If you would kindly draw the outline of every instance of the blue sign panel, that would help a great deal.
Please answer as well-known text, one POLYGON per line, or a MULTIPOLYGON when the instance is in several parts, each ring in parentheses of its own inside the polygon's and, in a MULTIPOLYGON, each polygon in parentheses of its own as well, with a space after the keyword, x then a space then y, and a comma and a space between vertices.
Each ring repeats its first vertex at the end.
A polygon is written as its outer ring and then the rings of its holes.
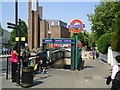
POLYGON ((43 39, 43 43, 73 43, 74 41, 74 39, 43 39))
POLYGON ((54 42, 62 42, 64 40, 60 39, 54 39, 54 42))
POLYGON ((44 39, 43 42, 53 42, 53 40, 51 39, 44 39))
POLYGON ((68 28, 76 28, 85 27, 85 24, 80 24, 76 25, 68 25, 68 28))
POLYGON ((74 40, 68 40, 70 39, 67 40, 63 40, 63 42, 74 42, 74 40))

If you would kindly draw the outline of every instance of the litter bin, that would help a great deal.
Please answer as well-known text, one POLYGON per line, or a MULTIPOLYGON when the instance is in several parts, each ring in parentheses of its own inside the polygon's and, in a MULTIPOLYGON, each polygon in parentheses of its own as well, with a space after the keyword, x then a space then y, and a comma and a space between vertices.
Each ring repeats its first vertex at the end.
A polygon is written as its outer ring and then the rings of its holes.
POLYGON ((33 84, 33 77, 34 67, 23 67, 22 70, 22 76, 21 87, 26 87, 24 88, 31 87, 33 84))

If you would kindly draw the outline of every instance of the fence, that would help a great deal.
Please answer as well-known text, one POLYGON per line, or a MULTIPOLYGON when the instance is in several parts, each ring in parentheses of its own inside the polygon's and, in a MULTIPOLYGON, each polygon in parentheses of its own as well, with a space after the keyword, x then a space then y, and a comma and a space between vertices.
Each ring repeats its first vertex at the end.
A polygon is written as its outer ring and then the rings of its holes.
POLYGON ((62 50, 57 50, 53 51, 50 51, 49 55, 51 56, 49 56, 51 61, 53 61, 57 60, 61 58, 64 58, 64 51, 62 50))
POLYGON ((108 58, 107 55, 105 55, 101 53, 100 52, 99 58, 103 61, 107 63, 108 62, 108 58))
MULTIPOLYGON (((6 68, 3 68, 2 66, 2 71, 3 69, 6 70, 4 73, 6 73, 6 79, 10 78, 8 77, 11 71, 11 65, 9 61, 10 61, 11 57, 11 55, 5 55, 3 56, 4 55, 0 56, 0 58, 6 58, 7 60, 5 66, 6 64, 6 68)), ((33 55, 30 59, 30 65, 33 65, 31 66, 35 65, 35 57, 33 55)), ((3 73, 3 71, 1 72, 3 73)), ((21 65, 22 65, 22 64, 21 63, 21 65)))

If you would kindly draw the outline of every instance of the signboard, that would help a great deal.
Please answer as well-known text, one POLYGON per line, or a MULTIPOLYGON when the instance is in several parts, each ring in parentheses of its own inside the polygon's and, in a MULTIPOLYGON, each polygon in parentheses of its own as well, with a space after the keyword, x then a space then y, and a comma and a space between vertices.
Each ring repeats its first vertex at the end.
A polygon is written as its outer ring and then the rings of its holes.
MULTIPOLYGON (((25 37, 21 37, 21 39, 20 37, 21 41, 25 41, 25 37)), ((15 37, 15 41, 19 41, 19 37, 15 37)))
MULTIPOLYGON (((52 47, 56 48, 57 47, 68 47, 66 48, 71 47, 71 44, 61 44, 55 43, 57 44, 52 44, 52 47)), ((82 47, 82 45, 81 41, 78 41, 78 47, 82 47)))
POLYGON ((68 27, 71 31, 75 33, 79 33, 81 30, 82 32, 82 30, 85 26, 85 24, 81 23, 83 22, 77 19, 75 20, 73 20, 70 24, 69 26, 68 24, 68 27), (73 24, 78 23, 80 24, 75 25, 73 24))
POLYGON ((54 41, 51 39, 45 39, 44 38, 43 43, 52 43, 54 41))
POLYGON ((82 45, 81 41, 78 40, 78 47, 82 47, 82 45))
POLYGON ((74 43, 74 39, 43 39, 43 43, 74 43))
POLYGON ((56 48, 57 47, 71 47, 71 44, 52 44, 52 47, 56 48))

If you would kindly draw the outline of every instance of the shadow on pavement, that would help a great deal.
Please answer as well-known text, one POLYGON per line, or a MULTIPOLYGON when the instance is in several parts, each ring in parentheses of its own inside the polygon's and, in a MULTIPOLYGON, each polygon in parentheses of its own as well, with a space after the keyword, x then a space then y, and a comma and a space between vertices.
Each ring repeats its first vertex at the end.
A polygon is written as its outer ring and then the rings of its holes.
POLYGON ((33 87, 34 86, 44 83, 41 81, 34 81, 33 83, 33 87))
POLYGON ((86 68, 94 68, 96 67, 90 66, 84 66, 84 70, 86 68))
POLYGON ((35 80, 42 80, 47 78, 51 76, 52 75, 47 75, 49 76, 41 77, 35 80))

